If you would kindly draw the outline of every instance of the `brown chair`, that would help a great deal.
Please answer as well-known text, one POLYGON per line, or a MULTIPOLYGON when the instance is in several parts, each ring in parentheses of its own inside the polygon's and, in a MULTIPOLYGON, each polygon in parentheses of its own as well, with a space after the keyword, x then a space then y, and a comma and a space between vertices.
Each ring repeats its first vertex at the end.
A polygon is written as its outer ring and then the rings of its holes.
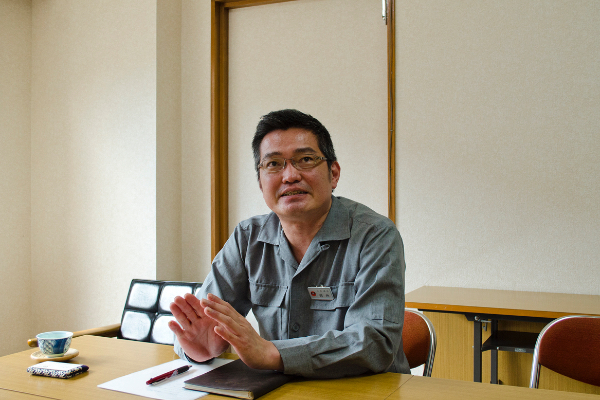
POLYGON ((588 316, 566 316, 554 320, 544 327, 539 335, 535 346, 531 373, 530 388, 539 388, 540 365, 568 377, 588 384, 600 386, 600 317, 588 316))
MULTIPOLYGON (((174 335, 167 325, 169 321, 174 319, 168 307, 176 296, 182 296, 187 293, 197 294, 202 284, 194 282, 164 281, 154 280, 132 279, 122 316, 121 323, 98 328, 74 332, 73 337, 88 335, 115 337, 125 339, 172 345, 174 341, 174 335)), ((37 347, 37 338, 27 340, 30 347, 37 347)))
POLYGON ((402 334, 403 348, 411 369, 418 367, 424 364, 423 376, 431 377, 436 348, 436 335, 435 330, 430 320, 422 313, 412 310, 406 309, 402 334))

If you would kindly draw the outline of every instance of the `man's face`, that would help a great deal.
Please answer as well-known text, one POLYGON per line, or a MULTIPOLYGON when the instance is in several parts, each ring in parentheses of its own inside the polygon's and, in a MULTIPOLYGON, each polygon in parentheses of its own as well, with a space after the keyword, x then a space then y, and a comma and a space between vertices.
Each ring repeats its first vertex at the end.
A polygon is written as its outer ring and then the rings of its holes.
MULTIPOLYGON (((268 207, 279 216, 280 220, 287 222, 297 221, 301 222, 316 221, 328 213, 331 203, 331 191, 336 188, 340 174, 340 167, 337 162, 333 162, 330 173, 326 160, 320 163, 315 167, 307 170, 297 170, 288 159, 285 167, 281 172, 269 173, 261 168, 259 182, 263 197, 268 207)), ((303 154, 310 154, 324 157, 319 149, 317 139, 313 133, 304 129, 292 128, 287 130, 280 130, 272 131, 264 137, 260 145, 261 162, 266 157, 273 156, 282 157, 287 159, 303 154)))

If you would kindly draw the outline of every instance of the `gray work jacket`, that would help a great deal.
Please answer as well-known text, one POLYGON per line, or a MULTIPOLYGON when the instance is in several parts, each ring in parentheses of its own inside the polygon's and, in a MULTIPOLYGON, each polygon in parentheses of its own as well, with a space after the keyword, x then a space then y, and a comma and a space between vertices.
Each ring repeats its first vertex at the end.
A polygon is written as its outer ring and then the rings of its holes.
MULTIPOLYGON (((251 218, 240 223, 214 260, 199 297, 205 297, 207 293, 213 293, 227 301, 241 314, 246 315, 251 308, 259 324, 261 337, 273 342, 281 354, 285 373, 316 378, 329 378, 360 374, 366 372, 410 372, 403 350, 401 334, 403 325, 404 309, 405 266, 402 240, 393 222, 359 203, 344 198, 332 196, 332 205, 324 224, 312 241, 300 264, 295 259, 276 214, 272 213, 251 218), (318 300, 311 298, 309 287, 320 287, 330 288, 333 300, 318 300)), ((182 357, 186 357, 176 340, 175 350, 182 357)))

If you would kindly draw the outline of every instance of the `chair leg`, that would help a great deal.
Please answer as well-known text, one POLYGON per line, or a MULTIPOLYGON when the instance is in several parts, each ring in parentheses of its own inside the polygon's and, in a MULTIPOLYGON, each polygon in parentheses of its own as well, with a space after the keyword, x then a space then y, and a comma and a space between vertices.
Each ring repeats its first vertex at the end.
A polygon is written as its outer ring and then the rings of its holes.
POLYGON ((539 381, 540 369, 541 369, 539 364, 536 364, 536 365, 532 371, 532 373, 530 383, 530 388, 536 388, 536 390, 539 386, 539 381))

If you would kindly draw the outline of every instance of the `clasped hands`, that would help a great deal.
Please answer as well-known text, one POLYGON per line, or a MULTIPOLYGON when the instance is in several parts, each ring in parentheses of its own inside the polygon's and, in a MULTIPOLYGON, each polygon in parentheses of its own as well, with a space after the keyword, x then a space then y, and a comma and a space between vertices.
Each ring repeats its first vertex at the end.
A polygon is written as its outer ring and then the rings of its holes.
POLYGON ((220 355, 231 345, 234 350, 246 365, 256 369, 267 369, 283 371, 283 363, 279 352, 272 342, 261 338, 244 316, 240 314, 227 302, 212 294, 208 294, 206 299, 200 299, 191 294, 187 294, 183 297, 177 296, 170 305, 170 309, 177 322, 171 320, 167 326, 173 331, 186 354, 193 359, 200 362, 205 361, 220 355))

